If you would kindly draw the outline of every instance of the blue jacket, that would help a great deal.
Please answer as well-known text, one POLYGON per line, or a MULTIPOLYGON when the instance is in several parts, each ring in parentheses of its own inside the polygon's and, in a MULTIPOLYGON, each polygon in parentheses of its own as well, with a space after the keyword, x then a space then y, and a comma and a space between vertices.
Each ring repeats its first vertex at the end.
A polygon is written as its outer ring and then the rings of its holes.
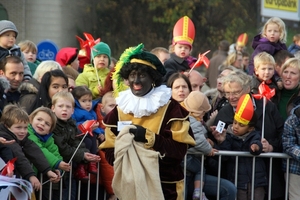
POLYGON ((298 51, 300 51, 300 46, 295 44, 291 44, 288 48, 288 51, 293 54, 294 54, 298 51))
MULTIPOLYGON (((241 151, 245 151, 249 152, 254 155, 259 155, 262 151, 261 134, 257 131, 253 131, 248 134, 245 138, 238 137, 233 134, 231 130, 231 124, 227 130, 226 138, 224 142, 215 147, 218 149, 224 150, 241 151), (259 147, 259 152, 254 152, 249 148, 253 144, 257 144, 259 147)), ((253 157, 239 157, 238 164, 238 170, 237 189, 247 189, 248 183, 251 183, 252 177, 252 169, 253 157)), ((267 185, 266 167, 263 159, 257 157, 255 163, 255 179, 254 186, 255 188, 265 186, 267 185)), ((235 161, 236 157, 227 157, 228 160, 227 165, 228 179, 234 183, 235 179, 235 161)))
MULTIPOLYGON (((94 111, 99 101, 100 100, 94 100, 92 103, 92 107, 90 111, 85 110, 81 108, 80 104, 77 99, 76 101, 75 99, 75 107, 74 112, 72 116, 72 118, 76 121, 76 125, 82 124, 87 120, 97 120, 97 116, 95 111, 94 111)), ((94 133, 98 135, 100 134, 104 134, 104 133, 103 129, 99 128, 97 128, 93 130, 94 133)))

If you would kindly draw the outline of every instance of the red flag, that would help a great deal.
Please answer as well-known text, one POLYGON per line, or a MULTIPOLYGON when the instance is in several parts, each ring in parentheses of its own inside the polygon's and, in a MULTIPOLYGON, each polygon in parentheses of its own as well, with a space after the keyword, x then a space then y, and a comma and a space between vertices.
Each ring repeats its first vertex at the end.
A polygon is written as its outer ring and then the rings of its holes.
POLYGON ((92 136, 93 136, 92 130, 92 126, 96 123, 96 120, 88 120, 85 124, 84 122, 84 126, 83 124, 79 124, 78 126, 79 130, 83 133, 78 135, 76 136, 79 136, 84 135, 88 133, 92 136))
POLYGON ((210 62, 208 58, 207 59, 206 54, 207 54, 211 51, 209 50, 205 52, 206 53, 200 54, 198 55, 198 59, 197 60, 194 64, 190 71, 194 69, 196 67, 200 67, 203 63, 206 67, 207 69, 208 67, 210 62))
POLYGON ((266 85, 264 81, 259 85, 259 94, 253 94, 252 96, 257 99, 262 99, 260 98, 266 97, 267 100, 269 100, 275 95, 275 91, 274 87, 273 89, 270 89, 268 85, 266 85))
POLYGON ((17 159, 18 158, 12 158, 14 159, 9 160, 6 165, 3 169, 1 173, 1 175, 6 176, 7 174, 11 174, 14 170, 14 164, 17 159))

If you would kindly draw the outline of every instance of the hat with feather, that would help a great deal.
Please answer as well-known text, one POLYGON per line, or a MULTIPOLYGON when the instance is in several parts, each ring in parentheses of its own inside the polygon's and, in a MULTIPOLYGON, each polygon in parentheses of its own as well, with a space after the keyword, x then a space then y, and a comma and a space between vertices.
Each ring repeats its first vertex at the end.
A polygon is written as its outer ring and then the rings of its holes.
POLYGON ((125 50, 121 55, 115 67, 115 71, 113 74, 112 79, 116 81, 116 85, 115 94, 117 97, 118 92, 122 91, 126 88, 127 88, 124 84, 123 79, 120 74, 120 70, 121 70, 123 66, 129 63, 139 63, 147 66, 151 68, 156 71, 163 76, 167 73, 166 72, 165 68, 161 62, 157 57, 157 56, 149 52, 144 50, 144 46, 142 43, 134 47, 130 47, 125 50))

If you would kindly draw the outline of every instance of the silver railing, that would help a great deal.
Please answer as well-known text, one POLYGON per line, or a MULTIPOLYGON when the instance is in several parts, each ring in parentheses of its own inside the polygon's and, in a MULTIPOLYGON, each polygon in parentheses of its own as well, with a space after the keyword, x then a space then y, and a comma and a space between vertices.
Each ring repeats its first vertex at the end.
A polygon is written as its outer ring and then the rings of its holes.
MULTIPOLYGON (((255 166, 255 162, 257 157, 264 158, 270 158, 269 172, 268 195, 269 200, 271 199, 272 175, 271 177, 272 172, 273 158, 281 158, 287 159, 287 166, 286 175, 287 173, 285 184, 285 200, 289 199, 288 198, 288 193, 289 171, 289 162, 291 157, 284 153, 263 153, 257 156, 254 156, 248 152, 232 151, 219 151, 214 155, 218 156, 218 177, 217 194, 220 193, 220 187, 221 167, 222 163, 221 160, 223 156, 232 156, 236 157, 235 168, 235 186, 237 186, 238 165, 238 161, 239 157, 252 157, 253 159, 252 171, 251 192, 251 199, 254 200, 254 192, 255 166)), ((87 183, 87 191, 82 191, 82 181, 77 181, 77 195, 76 200, 80 200, 81 194, 83 192, 86 197, 86 200, 90 200, 90 187, 91 185, 90 180, 87 183)), ((96 181, 96 200, 99 199, 103 200, 106 199, 106 193, 104 190, 103 196, 99 196, 99 190, 100 186, 99 181, 99 173, 100 165, 98 162, 98 171, 96 181)), ((202 158, 201 175, 201 185, 203 180, 204 164, 204 160, 205 156, 199 152, 202 158)), ((62 193, 62 187, 63 183, 60 180, 60 200, 63 200, 62 193)), ((184 174, 186 178, 186 155, 184 161, 184 174)), ((69 196, 68 200, 71 200, 71 186, 69 189, 69 196)), ((42 200, 41 192, 40 196, 35 198, 41 200, 42 200)), ((49 198, 50 199, 53 197, 50 191, 49 198)), ((221 198, 217 195, 216 198, 218 200, 221 198)), ((184 182, 184 186, 186 186, 186 179, 184 182)), ((70 176, 69 181, 71 185, 71 178, 70 176)), ((52 186, 50 182, 50 190, 52 186)), ((40 178, 41 182, 44 181, 40 178)), ((72 174, 72 172, 69 173, 72 174)))
MULTIPOLYGON (((238 158, 241 157, 252 157, 253 159, 252 169, 251 192, 251 200, 254 200, 254 190, 255 168, 255 161, 257 157, 264 158, 268 158, 270 159, 269 172, 268 193, 268 200, 272 199, 271 198, 271 191, 272 183, 271 185, 272 177, 272 172, 273 158, 283 158, 287 159, 286 179, 285 184, 285 200, 289 199, 288 198, 288 193, 289 171, 289 162, 291 157, 284 153, 262 153, 259 155, 255 156, 249 153, 250 152, 232 151, 225 151, 221 150, 214 154, 219 156, 218 161, 218 177, 217 194, 221 193, 220 192, 220 184, 222 157, 225 156, 236 157, 235 168, 235 186, 237 186, 238 164, 238 158)), ((205 156, 201 153, 196 153, 203 156, 201 156, 202 161, 201 172, 201 189, 202 187, 203 178, 204 166, 204 158, 205 156)), ((184 175, 186 178, 186 157, 185 155, 184 162, 184 175)), ((219 194, 215 197, 219 200, 219 194)), ((185 178, 184 184, 186 187, 186 180, 185 178)), ((202 200, 202 197, 199 199, 202 200)))

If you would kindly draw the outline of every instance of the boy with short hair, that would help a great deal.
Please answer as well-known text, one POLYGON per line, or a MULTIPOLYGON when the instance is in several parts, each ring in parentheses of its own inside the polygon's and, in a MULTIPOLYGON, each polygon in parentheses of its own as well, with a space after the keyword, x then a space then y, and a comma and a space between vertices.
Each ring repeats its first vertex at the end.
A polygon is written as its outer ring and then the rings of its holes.
POLYGON ((14 23, 10 21, 6 20, 0 20, 0 60, 8 56, 14 55, 20 57, 22 60, 24 67, 24 80, 29 80, 33 77, 32 76, 30 69, 27 63, 23 53, 21 52, 20 47, 15 44, 16 42, 16 38, 18 34, 18 31, 14 23))
POLYGON ((271 99, 272 102, 277 105, 278 103, 278 99, 279 83, 283 83, 282 82, 281 80, 275 81, 274 72, 275 74, 275 66, 276 64, 274 59, 273 56, 265 52, 261 52, 254 57, 254 72, 251 85, 251 92, 254 94, 258 94, 259 90, 259 86, 263 81, 267 85, 272 89, 274 88, 275 90, 275 94, 271 99))
POLYGON ((18 45, 19 45, 20 49, 24 55, 25 58, 30 69, 32 75, 34 74, 37 67, 41 62, 40 61, 36 59, 37 55, 37 47, 35 43, 29 40, 23 40, 25 41, 21 41, 18 45))
MULTIPOLYGON (((76 136, 79 131, 76 125, 76 122, 72 119, 72 115, 74 111, 75 103, 74 96, 69 92, 63 91, 55 94, 52 98, 52 106, 51 108, 57 118, 57 122, 55 127, 53 131, 53 136, 55 143, 58 147, 59 151, 65 162, 69 163, 71 162, 71 158, 74 163, 80 163, 85 161, 94 162, 100 162, 100 157, 96 155, 89 153, 85 146, 83 142, 78 149, 75 154, 74 153, 79 144, 80 144, 81 138, 76 136), (74 157, 72 157, 73 153, 74 157)), ((65 173, 64 179, 66 184, 63 193, 63 198, 68 198, 69 187, 70 187, 68 179, 69 173, 65 173)), ((85 173, 84 167, 81 171, 77 168, 75 176, 81 180, 88 179, 85 173)), ((73 177, 71 183, 71 199, 76 199, 76 182, 73 177)))
MULTIPOLYGON (((75 137, 79 130, 77 129, 76 122, 72 119, 72 115, 74 111, 75 103, 74 97, 71 93, 67 92, 57 92, 52 98, 52 106, 51 108, 57 118, 56 126, 53 131, 53 137, 57 146, 59 147, 60 154, 61 154, 65 162, 69 162, 72 156, 80 142, 80 138, 75 137)), ((83 142, 78 150, 75 154, 73 159, 75 162, 90 161, 98 161, 100 160, 99 156, 89 153, 85 147, 83 142)))
POLYGON ((31 165, 31 162, 38 170, 38 171, 44 174, 47 174, 51 181, 58 182, 60 178, 56 173, 52 172, 49 164, 40 148, 32 141, 28 139, 27 127, 29 122, 29 118, 27 112, 16 105, 8 105, 3 109, 3 114, 1 118, 0 129, 0 136, 8 140, 14 140, 17 142, 7 145, 12 150, 14 157, 18 157, 15 163, 17 173, 21 175, 25 179, 30 181, 32 185, 34 190, 40 190, 41 184, 37 178, 35 173, 31 165))

